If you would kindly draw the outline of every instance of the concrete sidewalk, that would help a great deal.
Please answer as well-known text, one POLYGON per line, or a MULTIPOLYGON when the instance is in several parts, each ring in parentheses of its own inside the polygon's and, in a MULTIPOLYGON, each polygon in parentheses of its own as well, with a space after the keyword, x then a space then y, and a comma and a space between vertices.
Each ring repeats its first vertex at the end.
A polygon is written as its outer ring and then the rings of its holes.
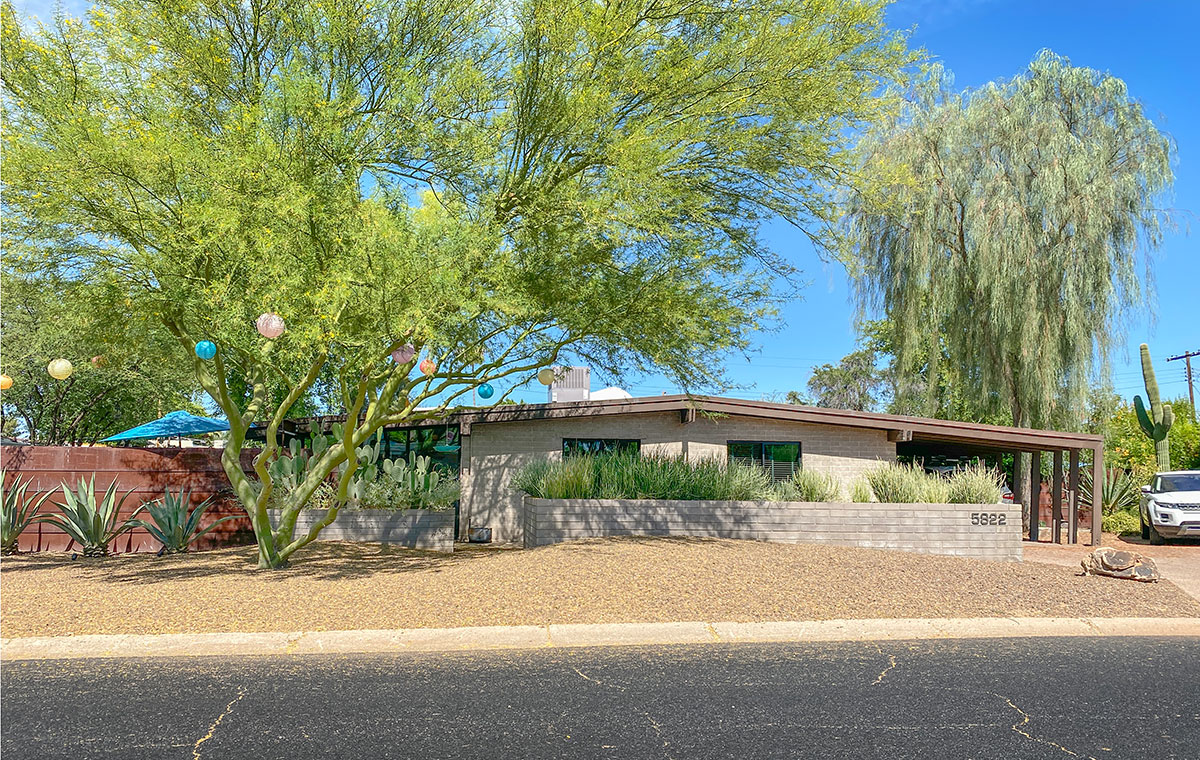
POLYGON ((126 658, 250 655, 286 655, 456 651, 570 647, 763 642, 807 642, 1083 636, 1200 636, 1200 618, 1002 618, 876 619, 742 623, 700 622, 525 626, 295 632, 137 635, 89 635, 0 639, 0 659, 7 662, 35 659, 126 658))

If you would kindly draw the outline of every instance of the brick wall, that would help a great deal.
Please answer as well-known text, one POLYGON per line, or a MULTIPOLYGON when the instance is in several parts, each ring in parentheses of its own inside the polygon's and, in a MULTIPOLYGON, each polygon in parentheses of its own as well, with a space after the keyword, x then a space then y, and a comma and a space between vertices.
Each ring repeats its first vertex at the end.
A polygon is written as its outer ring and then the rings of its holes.
POLYGON ((634 414, 473 425, 471 435, 465 437, 461 454, 463 491, 461 500, 460 527, 463 536, 469 524, 492 527, 495 542, 521 542, 523 534, 522 515, 522 495, 510 487, 511 475, 530 461, 560 458, 563 437, 641 439, 643 453, 686 454, 691 458, 726 457, 728 440, 800 441, 803 467, 831 473, 848 489, 851 482, 880 461, 895 461, 895 444, 888 442, 884 431, 740 417, 713 419, 698 417, 693 423, 681 424, 678 413, 634 414))
POLYGON ((723 502, 700 501, 552 500, 525 498, 525 547, 530 547, 583 538, 626 535, 695 536, 794 543, 801 542, 888 549, 1020 562, 1022 554, 1020 509, 1005 505, 723 502), (973 524, 972 514, 986 513, 985 523, 1004 518, 1005 525, 973 524))
MULTIPOLYGON (((205 513, 204 526, 226 515, 239 515, 243 518, 223 523, 199 540, 197 549, 233 543, 253 543, 250 521, 229 491, 229 483, 220 462, 221 450, 201 448, 147 448, 5 446, 0 449, 0 463, 6 472, 6 479, 19 475, 23 479, 34 478, 27 494, 40 489, 57 491, 41 508, 42 513, 58 511, 50 502, 63 499, 59 484, 66 482, 72 487, 95 475, 96 490, 102 493, 115 481, 120 495, 132 489, 121 510, 121 518, 127 517, 142 503, 161 497, 165 488, 177 491, 181 488, 189 489, 194 504, 214 495, 219 501, 205 513)), ((64 533, 46 523, 27 528, 20 541, 21 551, 78 549, 64 533)), ((109 549, 115 552, 157 552, 161 546, 143 529, 138 528, 118 538, 109 549)), ((257 451, 243 451, 243 469, 252 470, 251 460, 257 451)))

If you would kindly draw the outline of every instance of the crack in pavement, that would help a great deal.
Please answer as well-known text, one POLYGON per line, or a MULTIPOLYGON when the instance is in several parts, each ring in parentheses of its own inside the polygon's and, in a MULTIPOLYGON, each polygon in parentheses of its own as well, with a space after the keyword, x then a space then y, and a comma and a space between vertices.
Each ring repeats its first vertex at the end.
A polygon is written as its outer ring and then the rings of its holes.
MULTIPOLYGON (((1082 757, 1079 754, 1061 745, 1049 740, 1034 736, 1020 727, 1031 724, 1031 716, 1015 704, 1007 697, 993 692, 989 692, 994 696, 1004 700, 1011 708, 1015 710, 1022 716, 1022 720, 1011 727, 1011 730, 1033 741, 1056 748, 1069 755, 1076 757, 1082 757)), ((1098 760, 1094 756, 1086 755, 1087 760, 1098 760)))
POLYGON ((200 760, 200 746, 205 742, 212 738, 216 729, 223 719, 232 712, 234 705, 244 697, 246 692, 245 687, 239 687, 237 696, 231 701, 227 705, 225 709, 210 726, 206 735, 197 740, 193 746, 193 760, 200 760))
MULTIPOLYGON (((881 683, 889 672, 897 666, 897 661, 895 655, 888 654, 889 664, 876 678, 871 684, 873 686, 881 683)), ((880 655, 884 657, 884 653, 878 643, 874 643, 875 647, 880 655)))
POLYGON ((613 684, 609 684, 594 678, 590 677, 575 667, 571 668, 583 679, 604 687, 624 692, 626 688, 613 684))
POLYGON ((662 748, 664 751, 664 756, 669 760, 673 760, 673 757, 669 751, 670 744, 663 734, 661 727, 648 712, 642 712, 643 715, 655 732, 662 744, 662 748))

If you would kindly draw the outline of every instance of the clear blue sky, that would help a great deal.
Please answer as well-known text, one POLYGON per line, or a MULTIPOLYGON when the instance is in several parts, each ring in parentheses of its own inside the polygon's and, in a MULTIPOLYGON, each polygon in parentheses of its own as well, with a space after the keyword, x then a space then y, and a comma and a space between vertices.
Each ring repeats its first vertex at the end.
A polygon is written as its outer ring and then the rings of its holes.
MULTIPOLYGON (((1137 348, 1141 342, 1149 343, 1163 394, 1186 395, 1183 361, 1167 363, 1166 357, 1200 349, 1200 75, 1200 52, 1195 36, 1200 27, 1200 4, 1190 0, 1171 2, 1068 2, 1064 0, 899 0, 888 12, 894 27, 915 28, 911 41, 954 73, 957 88, 974 87, 1019 73, 1043 47, 1070 58, 1071 63, 1106 71, 1123 79, 1151 118, 1177 141, 1178 159, 1172 207, 1177 211, 1179 229, 1167 238, 1156 260, 1156 319, 1140 314, 1130 321, 1126 346, 1115 356, 1112 380, 1117 391, 1127 396, 1143 391, 1137 348)), ((763 336, 760 356, 730 364, 732 377, 754 388, 733 394, 750 397, 803 388, 814 364, 833 363, 855 348, 854 315, 844 273, 838 264, 823 264, 802 235, 781 224, 770 230, 769 243, 804 270, 811 285, 784 311, 785 327, 781 332, 763 336)), ((637 396, 671 390, 663 380, 648 379, 629 388, 637 396)), ((1200 359, 1192 362, 1200 376, 1200 359)))
MULTIPOLYGON (((1112 378, 1117 391, 1128 397, 1142 389, 1136 346, 1142 341, 1150 344, 1164 395, 1186 395, 1182 362, 1165 363, 1165 357, 1200 348, 1200 257, 1193 229, 1200 227, 1200 55, 1195 36, 1200 26, 1200 4, 1190 0, 1152 2, 1060 0, 900 0, 888 11, 893 26, 913 29, 912 46, 922 47, 954 73, 957 87, 972 87, 1020 73, 1039 50, 1045 47, 1070 58, 1072 63, 1110 72, 1124 80, 1160 128, 1173 135, 1179 152, 1172 203, 1179 229, 1168 236, 1155 262, 1156 316, 1136 315, 1130 320, 1126 346, 1118 352, 1112 378)), ((760 350, 750 362, 735 358, 729 365, 731 379, 748 387, 730 395, 757 397, 803 388, 813 365, 834 361, 855 348, 854 315, 843 270, 837 264, 823 264, 802 235, 782 224, 769 229, 769 244, 804 270, 810 283, 800 299, 785 308, 783 330, 762 336, 760 350)), ((662 378, 648 377, 626 384, 635 396, 677 391, 662 378)), ((45 0, 16 0, 19 9, 47 18, 54 4, 45 0)), ((537 385, 514 396, 531 402, 545 400, 545 389, 537 385)), ((70 0, 64 6, 75 15, 88 4, 82 0, 70 0)))

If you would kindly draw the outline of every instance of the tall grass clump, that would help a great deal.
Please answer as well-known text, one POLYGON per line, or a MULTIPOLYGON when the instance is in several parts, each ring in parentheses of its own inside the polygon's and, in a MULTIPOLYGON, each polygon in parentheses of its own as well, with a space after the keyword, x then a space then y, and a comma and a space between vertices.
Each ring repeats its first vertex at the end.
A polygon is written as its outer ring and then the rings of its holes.
POLYGON ((865 479, 859 478, 852 484, 850 494, 852 503, 869 503, 873 501, 873 492, 869 483, 865 479))
POLYGON ((927 475, 921 467, 910 464, 884 464, 867 472, 865 476, 877 501, 883 503, 919 503, 925 501, 929 488, 927 475))
POLYGON ((1002 473, 977 463, 953 473, 949 479, 949 491, 946 503, 967 504, 995 504, 1001 501, 1004 481, 1002 473))
POLYGON ((840 487, 838 482, 833 476, 819 471, 802 469, 795 473, 790 480, 782 481, 774 485, 774 497, 781 501, 816 502, 829 502, 838 500, 840 495, 840 487))
POLYGON ((927 473, 918 464, 886 464, 867 473, 866 478, 877 501, 885 503, 933 503, 994 504, 1000 502, 1002 491, 1002 474, 980 465, 973 465, 946 476, 936 473, 927 473))
POLYGON ((674 500, 762 500, 770 498, 772 492, 769 474, 759 468, 724 462, 716 458, 691 461, 684 456, 616 454, 567 457, 559 461, 540 461, 531 463, 517 473, 512 482, 514 487, 535 498, 560 499, 651 499, 674 500))

